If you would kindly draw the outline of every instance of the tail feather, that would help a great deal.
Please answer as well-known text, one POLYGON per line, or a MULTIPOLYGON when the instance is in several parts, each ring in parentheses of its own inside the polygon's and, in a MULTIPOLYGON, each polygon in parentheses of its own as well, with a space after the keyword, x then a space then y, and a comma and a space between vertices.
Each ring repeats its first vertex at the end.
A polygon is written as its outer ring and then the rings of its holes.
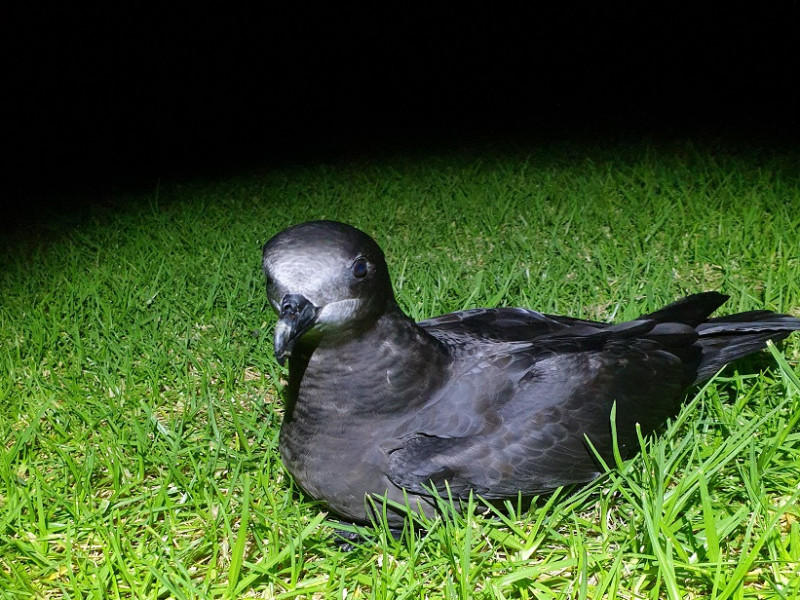
POLYGON ((797 321, 795 317, 788 315, 765 310, 755 310, 707 319, 702 325, 709 323, 759 322, 770 321, 778 321, 785 319, 797 321))
POLYGON ((657 323, 648 335, 649 339, 656 339, 682 358, 683 362, 696 373, 695 384, 708 379, 728 363, 763 349, 769 340, 776 342, 787 337, 794 331, 800 330, 800 318, 764 310, 748 311, 725 316, 710 318, 711 314, 730 297, 717 292, 704 292, 690 295, 654 312, 640 317, 640 321, 652 320, 657 323), (694 331, 698 337, 688 342, 692 345, 687 347, 686 328, 694 331))
POLYGON ((697 343, 702 347, 702 358, 698 368, 695 383, 699 383, 712 376, 728 363, 763 349, 769 340, 777 342, 789 336, 793 331, 800 330, 800 319, 767 311, 752 311, 747 313, 743 313, 712 319, 697 326, 699 337, 697 343))

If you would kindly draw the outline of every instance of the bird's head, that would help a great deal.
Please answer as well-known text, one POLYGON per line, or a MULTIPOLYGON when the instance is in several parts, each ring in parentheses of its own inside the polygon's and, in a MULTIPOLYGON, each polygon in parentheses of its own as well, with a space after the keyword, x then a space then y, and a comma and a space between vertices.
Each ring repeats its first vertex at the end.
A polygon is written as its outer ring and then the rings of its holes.
POLYGON ((263 249, 263 267, 266 278, 268 300, 278 316, 274 334, 274 346, 277 359, 282 365, 300 341, 317 343, 324 337, 348 336, 373 323, 394 300, 391 284, 383 252, 371 237, 354 227, 334 221, 314 221, 297 225, 280 232, 267 242, 263 249))

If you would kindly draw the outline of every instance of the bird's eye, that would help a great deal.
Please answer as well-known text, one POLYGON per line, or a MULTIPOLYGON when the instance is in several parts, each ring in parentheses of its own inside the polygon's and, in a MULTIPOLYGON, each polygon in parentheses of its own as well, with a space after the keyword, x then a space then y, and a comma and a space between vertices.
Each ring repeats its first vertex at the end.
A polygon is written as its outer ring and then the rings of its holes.
POLYGON ((362 257, 358 257, 353 264, 352 268, 353 274, 356 278, 362 278, 366 276, 368 272, 368 265, 366 259, 362 257))

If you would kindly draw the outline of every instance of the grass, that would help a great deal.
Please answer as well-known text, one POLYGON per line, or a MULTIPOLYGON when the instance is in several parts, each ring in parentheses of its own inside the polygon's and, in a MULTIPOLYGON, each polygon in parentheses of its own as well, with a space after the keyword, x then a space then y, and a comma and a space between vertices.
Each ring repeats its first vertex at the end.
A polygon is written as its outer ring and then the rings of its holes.
POLYGON ((718 598, 800 598, 800 384, 797 380, 800 337, 732 366, 687 398, 687 406, 656 441, 643 440, 641 456, 617 466, 595 484, 482 515, 445 510, 424 535, 409 532, 396 541, 379 525, 357 549, 345 553, 331 541, 333 525, 318 505, 298 491, 283 470, 276 450, 282 407, 278 392, 283 374, 271 355, 271 323, 260 271, 260 247, 270 235, 295 222, 318 218, 342 219, 373 233, 387 253, 400 303, 416 319, 476 305, 518 305, 589 318, 625 320, 689 292, 716 288, 732 295, 727 311, 763 308, 800 314, 800 181, 795 154, 770 155, 680 144, 668 147, 544 147, 528 152, 493 151, 283 168, 218 180, 165 184, 144 195, 118 196, 83 210, 41 219, 36 229, 6 235, 0 290, 0 598, 718 598))

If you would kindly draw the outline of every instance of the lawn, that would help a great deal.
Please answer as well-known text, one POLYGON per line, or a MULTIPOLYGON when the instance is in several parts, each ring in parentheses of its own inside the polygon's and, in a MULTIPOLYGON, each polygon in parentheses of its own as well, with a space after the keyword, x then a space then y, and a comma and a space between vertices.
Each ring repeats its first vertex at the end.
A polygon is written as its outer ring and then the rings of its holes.
POLYGON ((343 220, 370 232, 385 250, 401 307, 418 319, 468 307, 506 305, 589 318, 623 320, 657 308, 685 293, 716 289, 732 295, 722 312, 764 308, 800 315, 800 157, 793 151, 762 153, 735 147, 681 144, 565 145, 429 153, 273 168, 205 180, 156 182, 147 193, 116 192, 72 211, 40 215, 35 225, 3 237, 0 293, 0 598, 73 598, 800 598, 800 337, 728 367, 706 386, 689 392, 685 408, 656 440, 642 440, 643 452, 584 489, 571 489, 484 515, 444 513, 423 534, 410 531, 396 541, 378 524, 353 551, 345 551, 333 541, 330 516, 297 489, 283 469, 277 451, 283 371, 271 355, 272 324, 260 270, 261 245, 290 223, 323 218, 343 220))

